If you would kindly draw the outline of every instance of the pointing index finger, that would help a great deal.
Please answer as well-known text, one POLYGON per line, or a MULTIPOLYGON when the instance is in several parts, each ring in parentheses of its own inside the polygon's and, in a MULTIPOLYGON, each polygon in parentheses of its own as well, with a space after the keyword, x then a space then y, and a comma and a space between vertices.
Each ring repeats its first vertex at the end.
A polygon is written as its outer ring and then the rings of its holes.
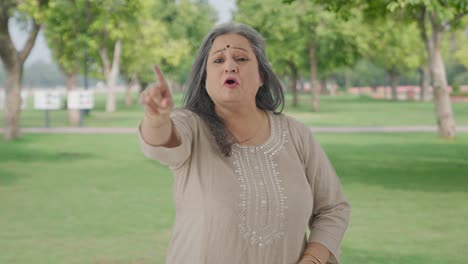
POLYGON ((154 71, 157 78, 159 82, 159 83, 164 84, 166 84, 166 82, 163 74, 160 69, 158 65, 154 65, 154 71))

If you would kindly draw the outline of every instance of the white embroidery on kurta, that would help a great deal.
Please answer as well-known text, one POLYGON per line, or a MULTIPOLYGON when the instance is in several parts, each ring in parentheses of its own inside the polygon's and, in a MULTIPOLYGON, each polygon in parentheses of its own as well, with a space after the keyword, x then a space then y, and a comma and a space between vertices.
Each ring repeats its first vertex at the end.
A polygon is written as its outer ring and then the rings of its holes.
POLYGON ((286 209, 287 210, 286 202, 287 198, 284 192, 282 181, 277 168, 278 165, 275 159, 277 155, 284 147, 287 141, 287 132, 286 125, 283 120, 274 115, 270 117, 272 134, 267 142, 259 146, 248 146, 234 145, 232 151, 232 161, 234 164, 240 186, 239 216, 240 220, 239 228, 241 235, 253 245, 263 247, 271 245, 275 239, 280 239, 284 235, 287 219, 286 209))

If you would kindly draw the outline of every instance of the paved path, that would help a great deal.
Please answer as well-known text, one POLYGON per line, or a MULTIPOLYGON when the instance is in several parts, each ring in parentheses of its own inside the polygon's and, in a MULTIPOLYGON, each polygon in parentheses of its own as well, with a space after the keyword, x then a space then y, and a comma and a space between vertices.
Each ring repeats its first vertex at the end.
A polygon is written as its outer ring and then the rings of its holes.
MULTIPOLYGON (((378 133, 384 132, 385 133, 412 132, 437 132, 437 128, 434 126, 363 126, 361 127, 311 127, 312 132, 341 133, 359 133, 363 132, 378 133)), ((91 127, 56 127, 52 128, 22 128, 21 133, 45 133, 68 134, 127 134, 136 133, 137 129, 135 128, 113 128, 91 127)), ((458 126, 456 130, 458 132, 468 132, 468 126, 458 126)), ((0 127, 0 133, 3 133, 3 129, 0 127)))

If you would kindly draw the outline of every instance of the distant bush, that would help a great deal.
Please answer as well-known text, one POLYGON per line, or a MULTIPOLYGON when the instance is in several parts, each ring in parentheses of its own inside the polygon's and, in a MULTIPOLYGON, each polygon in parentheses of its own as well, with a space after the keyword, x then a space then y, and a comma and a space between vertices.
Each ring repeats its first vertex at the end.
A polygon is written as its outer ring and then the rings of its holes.
MULTIPOLYGON (((452 91, 451 96, 455 96, 468 97, 468 92, 464 91, 460 91, 456 92, 453 92, 452 91)), ((455 89, 453 90, 455 91, 455 89)))

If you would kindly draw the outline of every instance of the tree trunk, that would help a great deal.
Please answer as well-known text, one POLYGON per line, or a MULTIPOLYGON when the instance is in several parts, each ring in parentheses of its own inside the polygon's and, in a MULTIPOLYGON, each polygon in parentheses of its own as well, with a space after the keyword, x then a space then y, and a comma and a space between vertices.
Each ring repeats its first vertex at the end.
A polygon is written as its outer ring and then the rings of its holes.
POLYGON ((311 106, 311 111, 316 112, 318 112, 320 107, 319 102, 319 97, 320 87, 317 74, 317 69, 316 48, 316 44, 315 39, 312 39, 309 48, 309 58, 310 66, 311 93, 312 97, 311 106))
POLYGON ((138 78, 137 74, 134 74, 130 79, 130 80, 127 85, 126 93, 125 98, 125 103, 126 107, 132 107, 133 105, 133 94, 134 86, 135 88, 138 84, 138 78))
MULTIPOLYGON (((78 109, 69 109, 67 105, 68 118, 68 122, 69 126, 78 126, 80 121, 80 110, 78 109)), ((65 76, 66 80, 66 87, 67 93, 68 93, 76 89, 77 77, 77 73, 76 71, 71 73, 67 73, 65 76)))
POLYGON ((4 139, 8 141, 18 138, 20 135, 20 125, 21 103, 22 103, 21 94, 22 65, 17 64, 12 67, 6 70, 6 87, 4 115, 4 139))
POLYGON ((348 90, 351 86, 351 72, 348 68, 346 69, 345 70, 344 76, 345 78, 344 84, 345 86, 345 91, 349 91, 348 90))
POLYGON ((8 6, 1 5, 5 10, 0 11, 0 57, 3 63, 6 74, 6 93, 5 91, 6 100, 4 110, 3 126, 4 130, 4 139, 8 141, 18 138, 20 135, 20 124, 21 102, 21 88, 23 65, 31 50, 34 45, 37 35, 40 29, 40 25, 33 20, 33 26, 23 47, 19 52, 15 47, 10 36, 8 25, 9 18, 8 6))
POLYGON ((323 94, 329 94, 329 90, 327 88, 327 78, 322 78, 320 81, 320 93, 323 94))
POLYGON ((140 86, 139 93, 143 92, 147 87, 148 87, 149 83, 144 81, 140 81, 140 86))
POLYGON ((392 100, 397 101, 398 99, 398 88, 400 77, 400 76, 397 72, 393 71, 390 71, 389 74, 391 88, 392 94, 392 100))
POLYGON ((292 103, 293 107, 297 107, 298 105, 297 83, 298 75, 298 71, 296 66, 295 66, 294 62, 290 62, 288 63, 291 71, 290 84, 291 89, 293 96, 293 101, 292 103))
POLYGON ((303 93, 301 92, 303 92, 305 88, 304 87, 304 81, 300 78, 299 80, 298 78, 299 86, 299 92, 303 93))
POLYGON ((428 101, 429 97, 430 81, 430 70, 428 65, 426 63, 419 68, 420 76, 420 100, 423 101, 428 101))
POLYGON ((106 77, 107 87, 107 88, 106 108, 106 112, 115 112, 116 108, 117 101, 115 88, 116 84, 115 78, 109 77, 107 79, 106 77))
POLYGON ((434 26, 433 27, 432 39, 434 48, 431 56, 432 60, 430 65, 433 81, 433 85, 434 99, 439 135, 444 138, 451 139, 455 138, 456 134, 455 128, 456 129, 452 111, 452 107, 447 85, 445 66, 442 58, 441 49, 441 45, 443 34, 443 32, 438 30, 438 27, 434 26))
POLYGON ((114 52, 112 64, 111 64, 106 52, 105 48, 100 48, 99 51, 104 67, 104 71, 106 79, 107 89, 106 112, 115 112, 117 100, 116 99, 116 86, 119 70, 120 59, 122 48, 121 40, 117 40, 114 47, 114 52))
POLYGON ((433 99, 435 106, 436 116, 439 135, 444 138, 451 139, 455 138, 456 134, 455 128, 456 129, 452 111, 452 106, 447 88, 447 84, 445 66, 442 58, 441 49, 442 38, 445 28, 440 24, 442 23, 435 13, 430 13, 424 8, 422 8, 418 23, 422 39, 426 47, 432 81, 433 93, 433 99), (426 19, 429 18, 431 25, 431 38, 426 27, 426 19))

